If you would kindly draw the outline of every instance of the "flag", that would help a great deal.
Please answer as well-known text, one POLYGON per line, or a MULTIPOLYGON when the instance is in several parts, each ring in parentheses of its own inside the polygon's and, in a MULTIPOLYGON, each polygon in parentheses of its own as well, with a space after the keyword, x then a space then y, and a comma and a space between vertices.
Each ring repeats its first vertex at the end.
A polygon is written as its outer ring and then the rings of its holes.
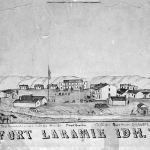
POLYGON ((51 78, 51 72, 49 66, 48 67, 48 80, 52 79, 51 78))

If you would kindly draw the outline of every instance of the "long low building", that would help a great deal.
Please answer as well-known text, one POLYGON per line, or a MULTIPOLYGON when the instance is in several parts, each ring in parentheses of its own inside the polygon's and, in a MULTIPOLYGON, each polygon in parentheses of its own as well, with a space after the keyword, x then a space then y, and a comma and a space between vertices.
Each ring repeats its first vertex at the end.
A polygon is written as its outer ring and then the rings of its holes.
POLYGON ((18 99, 13 102, 14 107, 38 107, 42 105, 45 105, 47 102, 47 98, 44 96, 38 96, 28 95, 24 95, 22 96, 18 99))
POLYGON ((117 106, 123 106, 127 104, 126 97, 110 97, 108 100, 108 104, 110 105, 117 106))
POLYGON ((87 81, 83 81, 83 79, 67 79, 69 80, 65 79, 67 80, 63 80, 63 82, 59 82, 58 86, 60 90, 70 89, 77 90, 83 89, 87 89, 88 83, 87 81))

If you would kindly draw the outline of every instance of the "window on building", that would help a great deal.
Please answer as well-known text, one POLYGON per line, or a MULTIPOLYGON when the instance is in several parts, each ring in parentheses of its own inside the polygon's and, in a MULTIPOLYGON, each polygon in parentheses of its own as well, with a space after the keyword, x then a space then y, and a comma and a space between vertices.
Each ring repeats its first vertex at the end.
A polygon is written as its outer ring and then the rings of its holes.
POLYGON ((110 95, 112 94, 108 93, 108 97, 112 96, 110 95))
POLYGON ((110 92, 110 87, 109 90, 110 92))

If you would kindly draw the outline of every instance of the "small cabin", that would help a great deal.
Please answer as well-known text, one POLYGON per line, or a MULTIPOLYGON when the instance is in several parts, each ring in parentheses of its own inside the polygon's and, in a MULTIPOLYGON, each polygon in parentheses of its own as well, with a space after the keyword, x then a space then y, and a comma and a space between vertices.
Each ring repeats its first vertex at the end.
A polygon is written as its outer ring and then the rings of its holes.
POLYGON ((150 92, 148 91, 144 91, 146 92, 142 92, 144 96, 143 98, 150 98, 150 92))
POLYGON ((60 96, 65 96, 70 95, 70 92, 68 91, 59 91, 55 93, 55 95, 60 96))
POLYGON ((35 84, 34 87, 34 89, 44 89, 44 85, 42 84, 35 84))
POLYGON ((47 89, 57 90, 56 89, 58 88, 57 84, 49 84, 48 86, 47 84, 47 89))
POLYGON ((23 90, 28 90, 29 88, 29 86, 27 85, 19 85, 19 88, 23 90))
POLYGON ((8 89, 6 90, 1 91, 0 95, 3 97, 7 98, 12 96, 13 99, 16 93, 16 91, 11 89, 8 89))
POLYGON ((147 115, 148 113, 148 107, 142 103, 139 103, 137 106, 137 111, 142 115, 147 115))

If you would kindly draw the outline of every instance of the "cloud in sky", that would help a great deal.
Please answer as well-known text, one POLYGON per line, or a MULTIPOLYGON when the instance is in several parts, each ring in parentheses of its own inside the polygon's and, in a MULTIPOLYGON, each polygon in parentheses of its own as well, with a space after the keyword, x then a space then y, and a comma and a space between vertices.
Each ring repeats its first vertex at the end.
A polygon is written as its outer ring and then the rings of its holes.
MULTIPOLYGON (((47 66, 49 62, 52 73, 52 76, 70 75, 81 76, 114 75, 135 75, 149 76, 150 72, 149 66, 150 64, 150 54, 149 50, 150 46, 149 40, 150 36, 149 26, 150 28, 150 20, 149 16, 150 12, 150 4, 143 1, 138 4, 138 2, 134 0, 129 2, 124 0, 123 3, 117 3, 120 1, 114 1, 110 3, 107 1, 102 1, 103 3, 48 3, 38 0, 31 3, 29 0, 29 4, 21 7, 17 7, 13 10, 5 7, 9 5, 0 5, 4 8, 8 9, 0 12, 0 54, 1 58, 0 63, 0 71, 2 75, 9 74, 34 75, 39 76, 47 76, 47 66)), ((10 6, 10 7, 19 6, 21 3, 10 6)))

